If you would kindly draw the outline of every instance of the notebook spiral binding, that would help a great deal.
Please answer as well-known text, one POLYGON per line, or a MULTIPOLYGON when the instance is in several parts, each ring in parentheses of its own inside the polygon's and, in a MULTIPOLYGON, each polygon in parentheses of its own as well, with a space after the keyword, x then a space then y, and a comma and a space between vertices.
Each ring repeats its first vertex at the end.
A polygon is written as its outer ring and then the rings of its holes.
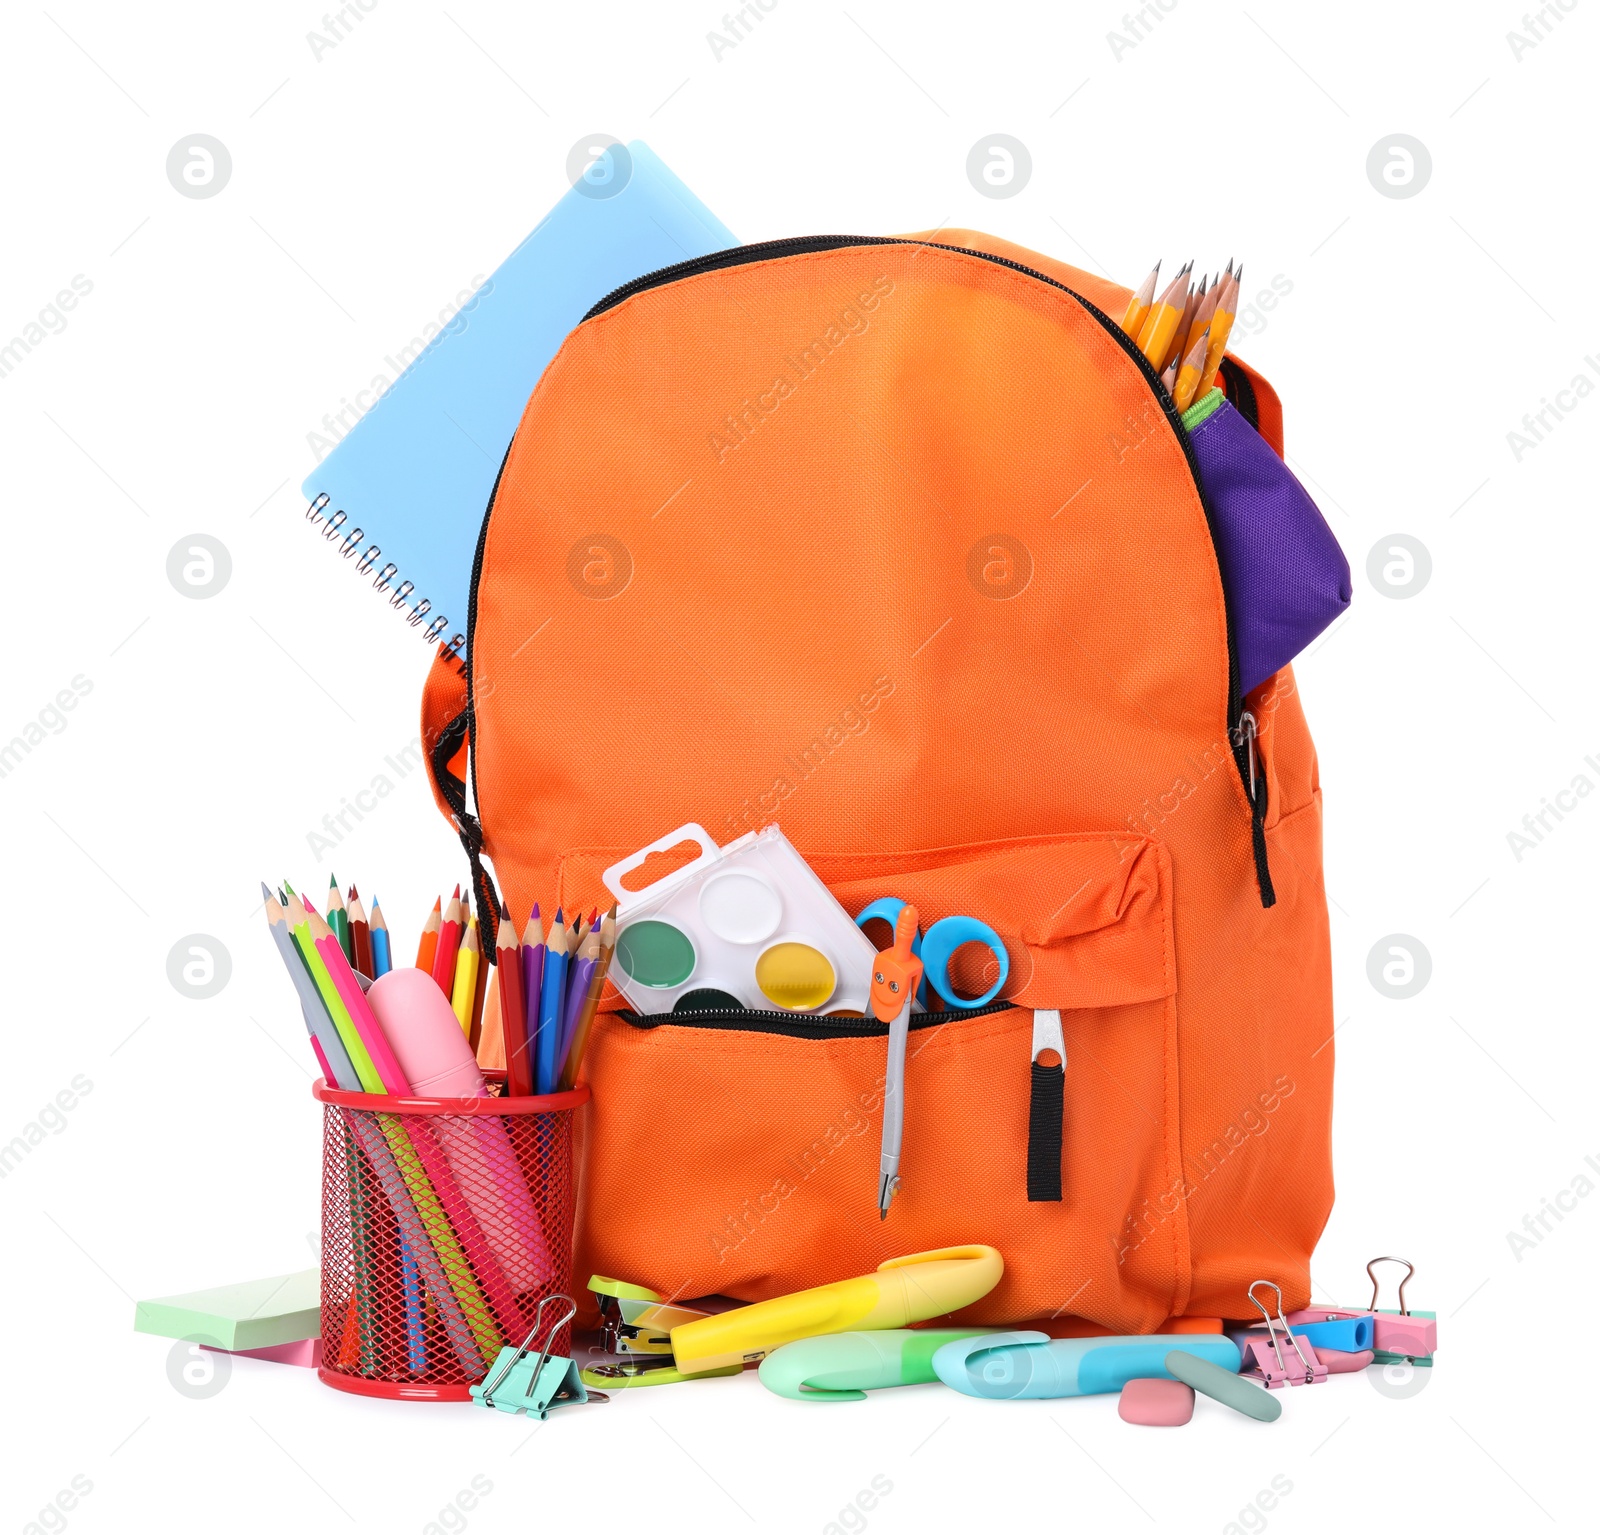
MULTIPOLYGON (((387 597, 390 606, 404 615, 409 626, 415 629, 421 627, 422 637, 430 644, 439 644, 450 623, 443 613, 429 617, 432 604, 426 597, 411 601, 414 588, 413 582, 402 580, 391 592, 390 585, 399 573, 394 562, 387 562, 378 572, 373 581, 374 589, 387 597)), ((308 506, 305 516, 337 550, 344 559, 351 559, 360 547, 364 536, 363 528, 357 527, 344 531, 349 515, 343 510, 327 511, 331 498, 327 493, 321 493, 308 506)), ((456 632, 444 647, 443 658, 464 670, 462 651, 466 642, 465 634, 456 632)), ((374 543, 361 552, 356 568, 358 574, 369 575, 381 557, 381 547, 374 543)))

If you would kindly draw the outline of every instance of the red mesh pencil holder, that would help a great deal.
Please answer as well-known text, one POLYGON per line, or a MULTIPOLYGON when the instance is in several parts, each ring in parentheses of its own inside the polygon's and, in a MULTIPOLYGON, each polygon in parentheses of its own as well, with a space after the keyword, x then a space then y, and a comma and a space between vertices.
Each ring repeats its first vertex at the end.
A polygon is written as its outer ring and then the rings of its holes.
MULTIPOLYGON (((502 1346, 520 1344, 533 1325, 539 1301, 552 1294, 570 1294, 575 1187, 572 1146, 573 1116, 590 1095, 586 1084, 564 1093, 526 1098, 433 1099, 343 1092, 319 1081, 312 1090, 324 1107, 322 1190, 321 1379, 340 1390, 395 1399, 469 1401, 469 1387, 485 1377, 502 1346)), ((564 1327, 534 1345, 567 1352, 571 1344, 564 1327)), ((503 1082, 490 1079, 493 1092, 503 1093, 503 1082)))

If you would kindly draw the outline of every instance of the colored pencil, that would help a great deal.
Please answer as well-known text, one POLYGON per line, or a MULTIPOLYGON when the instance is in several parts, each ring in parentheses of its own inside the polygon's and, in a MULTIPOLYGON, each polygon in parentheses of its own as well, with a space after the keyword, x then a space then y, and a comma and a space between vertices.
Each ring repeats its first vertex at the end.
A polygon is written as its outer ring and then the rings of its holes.
POLYGON ((458 952, 451 996, 452 1008, 465 1033, 470 1038, 473 1002, 477 989, 477 980, 481 954, 477 923, 474 917, 469 923, 458 952))
POLYGON ((436 897, 435 906, 425 921, 420 937, 415 963, 415 967, 431 973, 441 926, 441 901, 436 897))
POLYGON ((546 949, 539 907, 535 902, 523 934, 521 953, 524 1017, 524 1033, 532 1061, 541 1004, 546 949))
POLYGON ((532 1067, 524 1023, 520 949, 516 932, 508 911, 503 912, 497 935, 496 967, 502 1031, 506 1056, 507 1090, 512 1097, 531 1097, 533 1090, 532 1067))
POLYGON ((590 1034, 605 989, 608 973, 615 952, 617 923, 615 905, 600 926, 599 954, 587 988, 587 994, 568 1043, 556 1086, 556 1091, 568 1091, 576 1084, 590 1034))
POLYGON ((563 922, 559 909, 547 942, 535 1048, 534 1091, 541 1095, 552 1091, 558 1074, 560 1041, 564 1014, 565 992, 564 988, 568 959, 568 947, 572 934, 563 922))
POLYGON ((290 930, 288 909, 262 883, 264 905, 271 935, 300 1000, 303 1017, 319 1058, 325 1065, 325 1079, 330 1085, 345 1091, 361 1091, 361 1084, 348 1055, 322 1004, 320 996, 295 946, 290 930))
POLYGON ((353 958, 348 915, 346 904, 335 877, 330 875, 330 888, 328 902, 327 924, 336 937, 348 960, 353 958))
POLYGON ((456 960, 464 927, 464 909, 458 886, 450 903, 445 909, 431 971, 433 978, 447 998, 452 997, 456 960))
POLYGON ((486 955, 480 966, 480 976, 487 972, 487 979, 481 1030, 474 1052, 481 1070, 505 1073, 507 1066, 499 997, 498 964, 491 961, 496 957, 486 955))
POLYGON ((489 957, 482 952, 482 936, 480 930, 479 943, 480 950, 468 1029, 468 1038, 470 1047, 476 1056, 482 1037, 483 1023, 488 986, 494 966, 489 962, 489 957))
POLYGON ((369 921, 369 938, 372 948, 373 980, 387 973, 392 968, 389 932, 378 901, 375 896, 372 912, 369 921))
POLYGON ((352 963, 355 970, 369 979, 375 979, 373 972, 373 956, 370 939, 370 927, 367 914, 353 885, 348 911, 351 935, 352 963))
POLYGON ((561 1067, 566 1059, 577 1021, 585 1003, 590 982, 599 957, 601 938, 598 930, 591 930, 571 961, 563 1013, 563 1020, 553 1079, 559 1079, 561 1067))

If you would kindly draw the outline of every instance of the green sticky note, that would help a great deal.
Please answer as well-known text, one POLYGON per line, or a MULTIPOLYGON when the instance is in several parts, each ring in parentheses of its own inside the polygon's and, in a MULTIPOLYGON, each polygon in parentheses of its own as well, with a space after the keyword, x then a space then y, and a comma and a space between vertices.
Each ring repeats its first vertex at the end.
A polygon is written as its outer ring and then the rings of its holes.
POLYGON ((135 1331, 176 1339, 199 1337, 229 1351, 267 1347, 315 1338, 320 1334, 320 1269, 314 1268, 291 1274, 253 1280, 206 1290, 136 1302, 135 1331))

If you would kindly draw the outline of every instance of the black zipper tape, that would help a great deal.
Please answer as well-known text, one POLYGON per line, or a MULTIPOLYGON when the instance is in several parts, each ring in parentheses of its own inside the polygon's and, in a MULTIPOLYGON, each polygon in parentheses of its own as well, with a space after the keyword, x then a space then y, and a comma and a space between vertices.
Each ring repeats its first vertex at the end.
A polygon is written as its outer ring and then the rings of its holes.
POLYGON ((1227 398, 1250 425, 1259 431, 1259 406, 1254 386, 1246 373, 1237 362, 1225 356, 1221 364, 1224 392, 1227 398))
MULTIPOLYGON (((497 963, 498 904, 494 883, 482 863, 484 836, 479 820, 467 809, 465 783, 458 796, 447 784, 448 770, 436 766, 436 777, 451 806, 460 839, 469 859, 485 963, 497 963)), ((468 769, 473 804, 479 803, 478 795, 473 684, 473 641, 477 612, 479 584, 491 514, 511 449, 509 443, 499 466, 480 527, 470 575, 466 649, 462 660, 467 686, 466 704, 461 714, 446 727, 446 738, 455 735, 459 746, 458 725, 468 740, 468 769)), ((442 759, 446 764, 454 749, 442 759)))
MULTIPOLYGON (((762 1010, 722 1009, 644 1015, 625 1008, 616 1015, 637 1029, 649 1030, 664 1026, 674 1026, 775 1035, 797 1039, 822 1040, 853 1038, 886 1038, 891 1027, 870 1015, 862 1018, 819 1017, 762 1010)), ((1001 1000, 980 1007, 913 1014, 909 1026, 912 1032, 1011 1010, 1014 1004, 1001 1000)))

